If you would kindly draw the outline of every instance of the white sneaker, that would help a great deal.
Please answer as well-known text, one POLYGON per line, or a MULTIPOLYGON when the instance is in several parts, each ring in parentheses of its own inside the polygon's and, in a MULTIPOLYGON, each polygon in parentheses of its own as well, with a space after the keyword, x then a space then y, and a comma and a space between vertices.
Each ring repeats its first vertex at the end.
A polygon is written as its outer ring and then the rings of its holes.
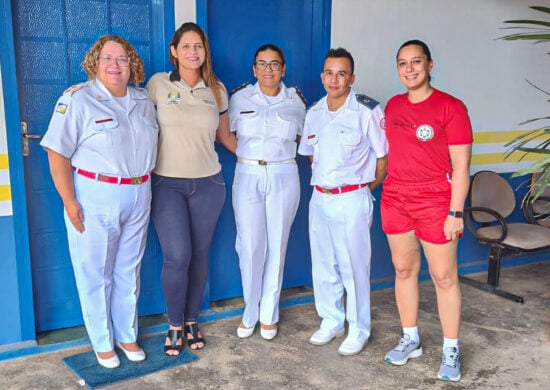
POLYGON ((330 330, 319 329, 310 337, 309 342, 314 345, 318 345, 319 346, 327 344, 334 338, 343 336, 345 332, 345 329, 338 330, 334 330, 330 331, 330 330))
POLYGON ((342 355, 355 355, 361 352, 369 338, 357 338, 348 336, 341 345, 338 350, 338 353, 342 355))

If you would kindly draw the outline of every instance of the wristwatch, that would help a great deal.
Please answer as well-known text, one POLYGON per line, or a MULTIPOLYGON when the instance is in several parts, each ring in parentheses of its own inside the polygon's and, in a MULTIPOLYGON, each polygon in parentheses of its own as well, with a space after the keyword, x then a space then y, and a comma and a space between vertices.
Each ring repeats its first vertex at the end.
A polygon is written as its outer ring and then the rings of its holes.
POLYGON ((452 216, 456 218, 463 218, 463 212, 461 211, 456 211, 450 210, 448 214, 450 216, 452 216))

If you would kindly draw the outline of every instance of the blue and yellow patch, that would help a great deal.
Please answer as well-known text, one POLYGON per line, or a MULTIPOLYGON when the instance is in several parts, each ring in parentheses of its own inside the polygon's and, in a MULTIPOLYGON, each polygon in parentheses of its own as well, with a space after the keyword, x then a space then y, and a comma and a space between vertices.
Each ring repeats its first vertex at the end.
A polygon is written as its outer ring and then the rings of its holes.
POLYGON ((61 114, 65 114, 67 109, 68 105, 60 102, 61 103, 58 103, 56 107, 55 112, 57 112, 61 114))

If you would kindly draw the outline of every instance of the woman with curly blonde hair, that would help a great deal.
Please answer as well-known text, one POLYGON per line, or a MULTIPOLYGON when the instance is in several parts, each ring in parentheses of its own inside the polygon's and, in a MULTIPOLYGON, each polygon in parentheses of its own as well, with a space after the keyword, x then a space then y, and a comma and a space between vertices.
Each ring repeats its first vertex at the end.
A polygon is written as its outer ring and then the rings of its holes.
POLYGON ((112 41, 120 44, 126 53, 126 57, 129 61, 129 67, 130 73, 129 82, 133 83, 137 88, 145 79, 144 64, 136 51, 132 45, 122 37, 114 35, 105 35, 98 39, 92 46, 87 53, 81 65, 87 74, 89 79, 91 80, 96 78, 102 50, 106 42, 112 41))
POLYGON ((86 55, 82 64, 90 80, 66 90, 57 103, 47 131, 41 143, 47 150, 53 182, 63 202, 69 247, 85 325, 99 364, 109 369, 120 366, 120 361, 114 350, 115 344, 130 361, 137 362, 145 359, 145 352, 137 345, 137 303, 139 292, 140 266, 145 247, 151 204, 150 174, 156 161, 158 130, 154 107, 145 90, 128 86, 129 81, 137 85, 144 80, 143 62, 130 44, 119 36, 107 35, 98 39, 86 55))

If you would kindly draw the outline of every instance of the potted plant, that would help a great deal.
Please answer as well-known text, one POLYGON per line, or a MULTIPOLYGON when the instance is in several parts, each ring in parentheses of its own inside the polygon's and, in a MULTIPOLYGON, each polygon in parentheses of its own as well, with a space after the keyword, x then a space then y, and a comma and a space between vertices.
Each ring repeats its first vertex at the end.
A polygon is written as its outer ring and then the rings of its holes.
MULTIPOLYGON (((519 176, 529 174, 537 174, 536 180, 532 182, 529 190, 529 194, 532 201, 536 200, 550 183, 550 126, 547 125, 520 136, 505 145, 509 148, 505 157, 506 158, 516 151, 524 152, 524 156, 530 153, 540 154, 541 159, 529 166, 514 173, 513 176, 519 176)), ((521 19, 519 20, 507 20, 504 23, 517 25, 513 27, 505 27, 508 29, 515 29, 521 31, 499 38, 507 41, 524 40, 534 41, 534 43, 542 43, 550 41, 550 21, 538 20, 529 20, 521 19)), ((531 6, 530 8, 548 15, 550 14, 550 8, 539 6, 531 6)), ((529 123, 546 120, 550 119, 550 116, 527 120, 521 123, 523 125, 529 123)), ((527 80, 528 83, 550 97, 550 94, 527 80)))

